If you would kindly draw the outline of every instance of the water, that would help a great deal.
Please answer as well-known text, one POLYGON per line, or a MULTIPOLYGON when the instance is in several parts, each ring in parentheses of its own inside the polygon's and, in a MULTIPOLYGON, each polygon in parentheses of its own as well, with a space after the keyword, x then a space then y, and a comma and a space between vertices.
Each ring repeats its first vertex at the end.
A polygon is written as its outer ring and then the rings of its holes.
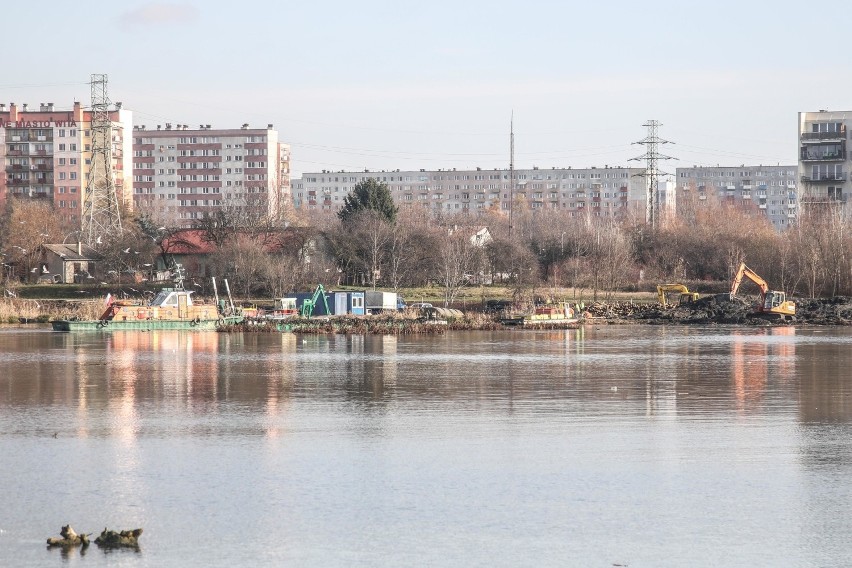
POLYGON ((588 326, 582 330, 449 333, 432 337, 366 337, 160 332, 65 334, 31 328, 5 328, 0 336, 0 566, 496 566, 832 566, 849 564, 852 550, 852 329, 765 329, 588 326), (82 532, 143 527, 141 551, 47 551, 43 541, 68 523, 82 532))

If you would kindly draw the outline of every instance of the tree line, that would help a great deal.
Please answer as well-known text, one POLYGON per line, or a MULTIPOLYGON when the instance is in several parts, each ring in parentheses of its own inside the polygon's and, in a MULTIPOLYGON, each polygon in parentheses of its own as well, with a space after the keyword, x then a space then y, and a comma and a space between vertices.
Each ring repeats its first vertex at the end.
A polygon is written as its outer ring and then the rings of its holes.
MULTIPOLYGON (((368 178, 357 185, 338 212, 291 211, 275 219, 227 206, 194 222, 193 227, 212 248, 205 270, 228 280, 236 293, 248 297, 276 297, 290 292, 311 290, 320 283, 327 287, 346 285, 390 289, 432 286, 441 290, 446 304, 453 304, 464 287, 499 284, 520 290, 543 286, 570 288, 588 298, 607 299, 616 291, 651 290, 661 282, 715 283, 717 289, 729 281, 741 262, 745 262, 777 289, 808 297, 852 295, 852 221, 843 207, 809 207, 801 210, 796 223, 778 233, 762 215, 718 204, 686 209, 651 231, 643 219, 600 217, 576 210, 532 209, 518 202, 511 219, 500 210, 483 210, 478 214, 451 214, 417 206, 395 206, 387 185, 368 178)), ((77 242, 79 230, 64 222, 48 202, 11 199, 0 221, 0 239, 5 281, 32 282, 37 271, 42 243, 77 242)), ((96 247, 102 256, 103 275, 142 270, 155 264, 157 257, 168 266, 172 247, 180 243, 181 229, 165 220, 125 211, 124 230, 96 247)), ((200 273, 187 266, 188 277, 205 286, 200 273)))

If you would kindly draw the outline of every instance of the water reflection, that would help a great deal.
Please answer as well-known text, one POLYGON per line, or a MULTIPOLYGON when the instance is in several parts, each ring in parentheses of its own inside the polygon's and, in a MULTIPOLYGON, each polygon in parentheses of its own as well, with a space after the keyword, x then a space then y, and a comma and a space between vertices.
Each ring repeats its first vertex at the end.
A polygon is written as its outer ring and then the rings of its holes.
MULTIPOLYGON (((525 564, 610 565, 616 560, 648 565, 731 565, 724 542, 737 542, 740 565, 827 565, 848 555, 852 422, 850 418, 852 329, 766 328, 762 329, 589 326, 569 331, 466 332, 424 337, 185 333, 57 334, 33 330, 0 331, 0 482, 9 489, 3 503, 8 517, 30 522, 28 535, 64 521, 69 508, 94 528, 104 515, 155 530, 145 557, 152 565, 256 564, 275 556, 299 564, 410 564, 412 547, 434 564, 474 549, 469 564, 525 564), (192 545, 199 518, 226 542, 209 551, 192 545), (280 539, 268 539, 269 526, 286 527, 280 539), (615 551, 603 563, 598 551, 615 551), (673 558, 685 541, 692 547, 673 558), (416 535, 401 544, 399 534, 416 535)), ((7 561, 32 554, 33 537, 20 546, 7 537, 0 547, 0 565, 44 565, 44 556, 21 564, 7 561)))
POLYGON ((703 416, 733 412, 742 415, 796 404, 802 422, 848 422, 852 416, 852 389, 847 378, 852 358, 848 335, 784 327, 760 329, 621 328, 591 327, 574 330, 533 332, 466 332, 424 337, 188 333, 184 332, 116 332, 109 334, 0 333, 4 349, 0 357, 7 372, 0 380, 0 404, 57 404, 76 409, 75 432, 80 438, 91 434, 91 408, 110 408, 108 435, 127 440, 139 435, 141 402, 161 409, 205 416, 262 409, 268 418, 262 431, 271 438, 281 435, 282 416, 294 399, 339 401, 373 413, 387 405, 449 401, 461 406, 500 408, 513 413, 519 403, 538 412, 635 411, 648 417, 703 416))

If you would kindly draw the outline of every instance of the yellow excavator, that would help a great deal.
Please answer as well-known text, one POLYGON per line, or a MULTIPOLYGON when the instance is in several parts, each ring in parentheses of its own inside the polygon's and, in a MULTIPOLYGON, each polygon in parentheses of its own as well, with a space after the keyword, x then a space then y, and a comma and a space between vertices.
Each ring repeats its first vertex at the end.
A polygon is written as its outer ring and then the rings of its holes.
POLYGON ((658 301, 664 309, 667 307, 666 298, 666 292, 679 292, 679 304, 691 303, 699 299, 699 294, 694 292, 690 292, 686 286, 682 284, 665 284, 657 286, 658 301))
POLYGON ((730 295, 731 300, 735 297, 744 277, 756 284, 760 290, 760 301, 755 307, 754 314, 758 316, 776 318, 783 320, 795 320, 796 306, 794 302, 787 300, 785 292, 770 290, 767 282, 744 263, 741 263, 732 283, 730 295))

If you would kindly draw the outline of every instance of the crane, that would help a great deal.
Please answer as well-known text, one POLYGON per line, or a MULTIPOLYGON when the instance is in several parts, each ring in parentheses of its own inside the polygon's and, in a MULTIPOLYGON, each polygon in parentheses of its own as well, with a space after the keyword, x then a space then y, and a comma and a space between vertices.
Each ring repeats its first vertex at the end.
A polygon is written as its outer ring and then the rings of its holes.
POLYGON ((324 288, 322 284, 319 284, 316 289, 312 297, 303 301, 301 312, 301 316, 304 317, 310 318, 316 305, 321 297, 327 315, 331 313, 329 308, 324 288))
POLYGON ((796 305, 793 301, 787 301, 785 292, 770 290, 767 282, 744 263, 741 263, 737 272, 733 279, 730 294, 731 300, 735 297, 742 282, 743 278, 747 278, 756 284, 760 290, 760 300, 755 309, 755 314, 766 317, 777 317, 783 320, 790 319, 795 320, 796 305))

